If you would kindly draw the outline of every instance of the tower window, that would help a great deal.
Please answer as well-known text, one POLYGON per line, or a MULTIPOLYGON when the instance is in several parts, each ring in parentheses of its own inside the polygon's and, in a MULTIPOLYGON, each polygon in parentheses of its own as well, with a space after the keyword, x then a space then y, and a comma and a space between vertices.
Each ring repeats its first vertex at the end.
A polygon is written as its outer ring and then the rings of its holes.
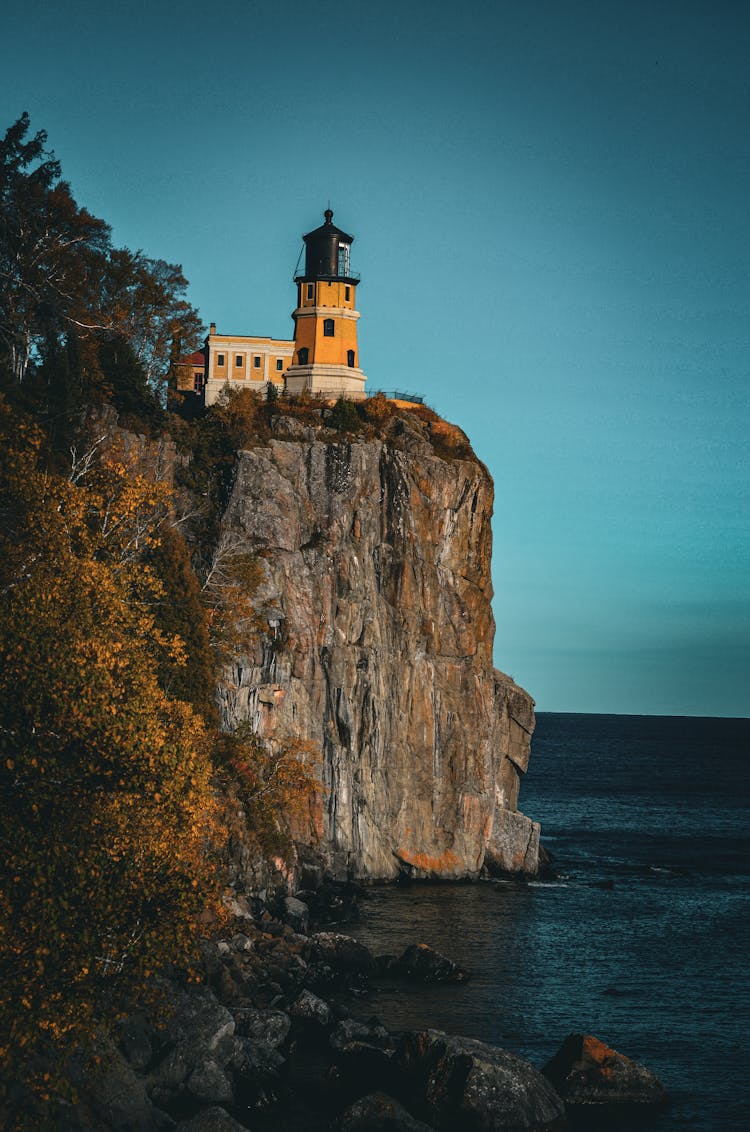
POLYGON ((309 351, 307 347, 299 348, 298 355, 298 363, 301 365, 307 365, 308 361, 309 351))
POLYGON ((350 295, 351 289, 349 285, 345 286, 345 301, 349 301, 350 299, 350 295))
POLYGON ((225 363, 225 356, 222 352, 217 355, 217 364, 219 367, 223 367, 225 363))
POLYGON ((261 357, 259 356, 254 356, 253 361, 254 368, 260 368, 261 364, 261 357))
POLYGON ((306 296, 308 300, 313 299, 314 295, 314 284, 307 284, 306 292, 306 296))
POLYGON ((350 246, 347 244, 339 244, 338 249, 338 274, 345 276, 349 274, 350 251, 350 246))
POLYGON ((334 319, 328 318, 323 320, 323 330, 324 336, 330 337, 334 337, 334 319))
POLYGON ((283 369, 283 359, 280 358, 276 360, 276 370, 278 371, 282 371, 283 369))
POLYGON ((237 353, 235 360, 235 364, 237 368, 242 367, 243 363, 243 356, 237 353))
POLYGON ((352 348, 347 351, 347 365, 354 368, 355 362, 355 352, 352 348))

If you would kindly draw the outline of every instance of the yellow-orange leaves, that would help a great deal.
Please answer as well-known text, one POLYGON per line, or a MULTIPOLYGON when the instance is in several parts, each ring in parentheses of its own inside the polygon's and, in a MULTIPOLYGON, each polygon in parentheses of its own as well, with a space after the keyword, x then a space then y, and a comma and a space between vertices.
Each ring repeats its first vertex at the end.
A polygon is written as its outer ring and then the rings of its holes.
POLYGON ((128 476, 122 466, 100 460, 74 480, 40 467, 38 432, 8 421, 0 410, 0 657, 0 821, 4 842, 0 873, 0 951, 5 957, 0 1013, 3 1056, 17 1076, 28 1061, 30 1049, 89 1031, 102 1016, 142 989, 148 974, 168 962, 187 963, 195 947, 196 923, 205 921, 206 907, 219 909, 221 887, 213 855, 222 840, 212 782, 212 737, 202 718, 188 704, 169 698, 156 678, 160 667, 184 656, 180 640, 160 634, 152 609, 161 592, 157 578, 138 558, 158 538, 167 498, 161 486, 128 476))

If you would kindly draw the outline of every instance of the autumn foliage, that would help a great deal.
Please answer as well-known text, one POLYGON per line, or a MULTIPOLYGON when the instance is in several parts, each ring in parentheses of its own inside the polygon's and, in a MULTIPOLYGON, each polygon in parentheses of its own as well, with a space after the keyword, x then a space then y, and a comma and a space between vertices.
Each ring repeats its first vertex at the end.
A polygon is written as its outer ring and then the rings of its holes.
POLYGON ((188 704, 167 696, 157 677, 164 660, 179 667, 185 654, 181 639, 162 632, 155 615, 163 585, 144 559, 157 542, 166 513, 166 490, 101 455, 66 478, 43 467, 41 431, 3 413, 0 495, 3 521, 0 537, 0 704, 0 820, 4 841, 0 895, 0 941, 3 994, 0 1057, 24 1062, 41 1044, 86 1032, 146 984, 154 970, 168 962, 188 964, 208 909, 219 917, 221 889, 215 854, 222 840, 212 784, 212 736, 202 717, 188 704))
POLYGON ((303 739, 284 737, 263 741, 244 723, 233 733, 223 736, 219 745, 219 753, 224 794, 229 806, 238 806, 244 815, 243 839, 264 859, 289 859, 295 839, 310 844, 320 826, 321 788, 314 771, 318 755, 313 744, 303 739))

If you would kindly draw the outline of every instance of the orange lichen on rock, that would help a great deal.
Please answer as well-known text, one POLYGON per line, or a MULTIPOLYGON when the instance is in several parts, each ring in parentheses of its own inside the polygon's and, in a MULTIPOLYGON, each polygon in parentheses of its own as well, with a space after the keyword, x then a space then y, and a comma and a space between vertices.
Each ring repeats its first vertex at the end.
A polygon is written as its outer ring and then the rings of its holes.
POLYGON ((442 853, 437 855, 431 855, 427 853, 415 852, 405 849, 397 849, 394 854, 400 861, 424 873, 431 875, 448 875, 457 870, 459 863, 457 855, 451 850, 446 850, 442 853))
POLYGON ((572 1034, 567 1037, 558 1051, 543 1071, 568 1106, 661 1105, 667 1100, 666 1090, 658 1077, 645 1067, 609 1047, 593 1035, 572 1034))
POLYGON ((586 1035, 583 1039, 580 1059, 582 1068, 590 1067, 593 1062, 601 1076, 605 1077, 613 1075, 615 1067, 624 1060, 617 1053, 593 1035, 586 1035))
POLYGON ((600 1064, 610 1062, 617 1056, 613 1050, 600 1040, 592 1035, 586 1035, 583 1040, 582 1047, 582 1056, 587 1057, 600 1064))

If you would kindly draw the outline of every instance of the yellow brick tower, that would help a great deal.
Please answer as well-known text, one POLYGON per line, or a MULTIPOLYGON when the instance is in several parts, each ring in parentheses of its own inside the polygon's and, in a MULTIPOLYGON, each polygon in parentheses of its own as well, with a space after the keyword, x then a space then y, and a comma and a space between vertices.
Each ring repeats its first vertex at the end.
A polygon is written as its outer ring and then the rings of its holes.
POLYGON ((324 224, 304 236, 305 250, 304 272, 294 275, 298 290, 297 307, 292 316, 295 324, 293 363, 285 372, 286 388, 289 393, 310 392, 320 396, 334 398, 342 395, 350 399, 365 398, 364 386, 366 378, 359 366, 357 338, 357 321, 360 316, 355 307, 355 297, 359 276, 350 270, 350 251, 353 238, 332 224, 333 212, 327 208, 324 224))

